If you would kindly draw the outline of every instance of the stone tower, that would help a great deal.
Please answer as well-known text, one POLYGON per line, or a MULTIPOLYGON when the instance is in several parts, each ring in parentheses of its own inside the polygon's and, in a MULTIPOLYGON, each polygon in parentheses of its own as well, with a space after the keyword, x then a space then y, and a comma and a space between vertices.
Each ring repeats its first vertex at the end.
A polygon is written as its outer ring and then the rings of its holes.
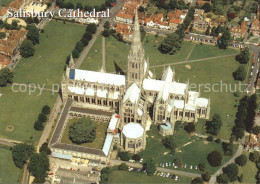
POLYGON ((137 10, 135 16, 134 29, 133 36, 132 40, 131 47, 128 57, 127 85, 127 87, 131 86, 134 83, 136 83, 139 88, 141 88, 142 83, 145 73, 145 65, 145 56, 143 47, 141 41, 140 26, 139 26, 137 10))

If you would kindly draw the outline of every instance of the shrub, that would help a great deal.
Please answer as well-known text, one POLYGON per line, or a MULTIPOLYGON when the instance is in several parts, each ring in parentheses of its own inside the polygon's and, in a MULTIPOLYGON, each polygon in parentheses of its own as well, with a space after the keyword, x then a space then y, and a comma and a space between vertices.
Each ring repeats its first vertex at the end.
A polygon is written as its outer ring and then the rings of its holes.
POLYGON ((127 166, 125 163, 123 163, 119 165, 118 168, 120 170, 127 170, 128 167, 127 166))
POLYGON ((137 154, 134 154, 132 157, 132 159, 136 161, 140 161, 141 157, 137 154))
POLYGON ((219 152, 221 151, 216 150, 214 151, 213 151, 210 153, 209 154, 207 157, 207 159, 210 165, 214 167, 220 166, 223 158, 221 153, 219 152))

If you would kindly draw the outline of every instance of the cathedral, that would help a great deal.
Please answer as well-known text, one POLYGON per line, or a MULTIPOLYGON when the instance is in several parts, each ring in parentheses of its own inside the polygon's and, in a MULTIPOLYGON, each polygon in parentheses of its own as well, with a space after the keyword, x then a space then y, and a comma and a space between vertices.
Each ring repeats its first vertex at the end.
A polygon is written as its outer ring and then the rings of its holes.
POLYGON ((63 101, 72 100, 72 106, 70 110, 69 115, 73 117, 88 117, 96 121, 105 122, 109 122, 109 128, 114 136, 113 143, 119 145, 126 151, 136 153, 144 149, 146 145, 146 132, 152 124, 158 125, 161 135, 169 135, 174 134, 175 121, 192 122, 197 122, 198 118, 208 119, 210 112, 210 100, 205 98, 201 98, 199 93, 194 91, 189 91, 189 82, 185 83, 176 82, 175 77, 175 72, 169 65, 163 72, 160 80, 155 79, 153 74, 149 69, 149 61, 145 56, 145 52, 141 40, 140 29, 138 21, 137 12, 135 16, 134 31, 131 44, 131 48, 128 55, 128 60, 127 75, 123 75, 77 69, 72 58, 66 70, 66 74, 63 78, 62 83, 62 95, 63 101))

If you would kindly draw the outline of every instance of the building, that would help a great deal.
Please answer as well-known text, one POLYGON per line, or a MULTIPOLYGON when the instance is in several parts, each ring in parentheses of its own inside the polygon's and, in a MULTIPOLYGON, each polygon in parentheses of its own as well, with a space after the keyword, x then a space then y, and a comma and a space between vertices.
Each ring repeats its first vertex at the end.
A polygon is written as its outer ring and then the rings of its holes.
POLYGON ((173 132, 175 123, 177 121, 197 122, 198 118, 203 118, 208 119, 210 112, 210 100, 205 98, 201 98, 198 92, 188 91, 189 83, 180 83, 175 81, 174 72, 169 66, 164 72, 160 81, 153 78, 153 74, 149 69, 149 60, 145 57, 145 53, 141 41, 140 30, 137 12, 135 18, 134 30, 130 50, 128 56, 128 62, 127 75, 123 75, 76 69, 72 58, 66 70, 66 74, 63 78, 62 83, 62 97, 64 102, 66 102, 60 118, 57 124, 50 142, 51 150, 56 153, 68 154, 79 157, 103 160, 107 161, 109 157, 112 144, 116 144, 123 150, 135 153, 145 149, 146 145, 146 131, 149 130, 151 123, 158 125, 164 125, 165 121, 169 122, 171 129, 167 129, 165 134, 173 132), (61 138, 67 119, 72 117, 87 117, 96 121, 109 122, 106 139, 102 150, 95 150, 72 145, 65 145, 59 142, 61 138), (152 116, 148 115, 152 112, 152 116))
POLYGON ((116 33, 120 33, 123 37, 124 40, 131 41, 133 32, 131 26, 127 24, 123 24, 117 23, 115 28, 114 28, 116 32, 116 33))
POLYGON ((2 7, 0 10, 0 18, 3 22, 4 21, 8 18, 7 10, 9 9, 6 7, 2 7))
POLYGON ((204 10, 202 9, 195 9, 193 24, 193 29, 196 31, 201 32, 205 32, 210 25, 211 27, 211 19, 209 18, 204 18, 204 10))
POLYGON ((250 29, 250 33, 251 33, 255 36, 260 36, 260 24, 259 19, 260 15, 259 17, 255 17, 252 22, 250 29))
POLYGON ((5 67, 9 64, 10 64, 10 61, 8 57, 4 55, 1 54, 0 57, 0 70, 5 67))
POLYGON ((234 39, 241 38, 245 38, 245 37, 247 33, 247 24, 244 20, 241 24, 241 26, 233 26, 230 28, 229 29, 229 30, 231 34, 234 39))
POLYGON ((180 24, 182 24, 187 14, 187 10, 184 10, 186 11, 176 9, 174 12, 168 12, 167 17, 167 21, 168 19, 170 29, 173 29, 175 31, 177 30, 177 26, 180 24))

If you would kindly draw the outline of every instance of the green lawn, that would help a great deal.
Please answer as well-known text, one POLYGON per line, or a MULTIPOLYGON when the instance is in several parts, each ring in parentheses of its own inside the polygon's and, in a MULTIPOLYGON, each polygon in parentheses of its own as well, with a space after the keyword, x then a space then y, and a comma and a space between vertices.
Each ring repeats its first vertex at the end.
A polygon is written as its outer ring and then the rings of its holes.
MULTIPOLYGON (((96 126, 96 137, 93 142, 89 143, 85 143, 79 145, 81 146, 88 147, 99 149, 102 149, 105 139, 106 135, 106 131, 108 126, 108 124, 103 122, 93 122, 96 126)), ((69 128, 73 123, 77 122, 78 119, 71 119, 66 126, 66 128, 63 134, 61 142, 68 144, 73 144, 73 143, 69 138, 69 128)))
MULTIPOLYGON (((147 133, 148 135, 146 149, 139 154, 144 160, 151 158, 155 160, 157 164, 169 162, 173 162, 174 159, 177 159, 179 162, 179 168, 177 169, 181 170, 196 173, 202 173, 199 171, 193 168, 200 163, 206 163, 206 170, 214 174, 220 167, 212 167, 208 164, 207 159, 207 155, 214 150, 218 150, 222 152, 222 145, 214 142, 206 142, 205 139, 200 138, 193 136, 191 136, 183 130, 183 125, 176 125, 176 133, 174 134, 174 138, 176 141, 176 148, 177 146, 176 153, 173 155, 169 154, 169 151, 165 148, 161 142, 163 138, 158 132, 157 128, 153 125, 147 133), (186 164, 187 164, 187 168, 182 168, 180 166, 186 164), (192 171, 190 168, 191 164, 193 167, 192 171)), ((224 163, 232 157, 224 156, 222 163, 224 163)), ((173 168, 172 166, 167 168, 173 168)), ((237 149, 237 146, 234 147, 237 149)))
POLYGON ((33 83, 46 84, 46 86, 50 86, 53 84, 60 84, 61 79, 64 72, 66 58, 72 51, 75 46, 76 42, 80 40, 85 30, 85 26, 73 24, 68 23, 64 24, 61 22, 56 22, 52 21, 45 27, 44 32, 40 37, 40 44, 36 46, 36 51, 33 57, 22 59, 17 66, 14 71, 15 77, 15 82, 22 83, 33 83))
POLYGON ((13 0, 1 0, 0 2, 0 6, 3 6, 8 7, 9 5, 13 0))
POLYGON ((128 172, 130 171, 124 171, 116 170, 114 169, 109 175, 109 179, 108 183, 148 183, 190 183, 191 181, 191 179, 187 177, 181 176, 180 175, 181 181, 176 181, 172 179, 158 176, 148 176, 145 174, 141 172, 134 171, 128 172))
MULTIPOLYGON (((51 108, 56 99, 57 95, 54 95, 50 92, 44 92, 38 97, 39 91, 38 91, 31 95, 27 93, 17 92, 13 92, 10 85, 4 88, 0 88, 0 92, 2 95, 0 98, 0 106, 3 108, 0 108, 0 123, 1 127, 0 132, 0 136, 3 137, 17 140, 26 141, 30 140, 37 141, 40 137, 42 132, 34 130, 34 122, 36 121, 41 110, 44 105, 49 105, 51 108), (14 126, 14 131, 8 131, 7 128, 9 126, 14 126)), ((13 89, 18 90, 16 87, 13 89)))
MULTIPOLYGON (((78 25, 51 21, 45 28, 44 33, 40 35, 40 44, 36 46, 36 51, 34 56, 29 58, 22 58, 14 70, 15 77, 13 82, 29 84, 33 83, 42 85, 45 83, 47 88, 51 88, 51 85, 55 83, 59 85, 63 74, 66 58, 72 51, 76 43, 81 37, 85 30, 85 27, 78 25)), ((41 111, 41 108, 45 105, 49 105, 51 108, 57 96, 45 91, 41 96, 38 96, 39 90, 30 96, 28 93, 16 93, 11 91, 11 85, 4 88, 0 88, 0 93, 4 94, 0 98, 0 115, 0 123, 2 128, 0 130, 0 136, 3 137, 25 141, 33 137, 34 142, 39 139, 41 132, 34 131, 33 125, 41 111), (7 126, 14 126, 14 131, 6 131, 7 126)), ((17 90, 16 86, 15 90, 17 90)))
MULTIPOLYGON (((254 163, 249 160, 248 160, 246 165, 242 167, 239 167, 239 177, 242 173, 243 175, 243 183, 247 183, 249 184, 253 183, 257 183, 257 182, 255 178, 257 171, 257 169, 255 163, 254 163)), ((243 154, 245 154, 247 157, 248 159, 249 153, 245 151, 243 154)), ((235 183, 237 184, 240 182, 236 181, 235 183)))
POLYGON ((13 183, 18 183, 20 175, 21 170, 17 168, 13 162, 12 155, 12 154, 9 148, 8 147, 0 146, 0 177, 1 183, 5 183, 3 184, 9 183, 9 184, 13 183))
POLYGON ((225 50, 222 50, 217 47, 218 46, 213 46, 205 44, 201 45, 200 44, 196 44, 191 55, 190 56, 189 60, 193 60, 197 59, 213 57, 218 56, 233 54, 238 54, 239 52, 238 50, 229 48, 225 50))
POLYGON ((65 0, 65 2, 71 2, 76 6, 77 3, 82 3, 83 6, 87 5, 92 6, 96 6, 96 5, 100 6, 101 4, 105 3, 105 0, 65 0))

